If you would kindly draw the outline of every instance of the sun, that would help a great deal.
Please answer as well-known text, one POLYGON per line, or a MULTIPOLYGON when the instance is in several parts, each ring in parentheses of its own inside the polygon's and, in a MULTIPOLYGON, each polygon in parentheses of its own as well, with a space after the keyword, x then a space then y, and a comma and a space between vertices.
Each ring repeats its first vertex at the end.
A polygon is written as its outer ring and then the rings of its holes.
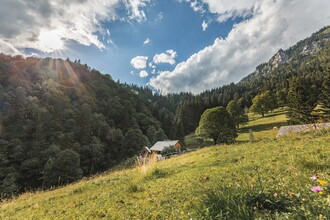
POLYGON ((57 30, 46 31, 44 30, 40 32, 39 39, 39 45, 41 49, 45 52, 50 52, 57 51, 63 49, 64 44, 61 36, 61 31, 57 30))

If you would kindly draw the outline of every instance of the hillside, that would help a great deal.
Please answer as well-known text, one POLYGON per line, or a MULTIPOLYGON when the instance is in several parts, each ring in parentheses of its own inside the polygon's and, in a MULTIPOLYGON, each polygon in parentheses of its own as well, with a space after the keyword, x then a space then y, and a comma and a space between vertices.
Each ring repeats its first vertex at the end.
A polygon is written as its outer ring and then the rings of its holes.
MULTIPOLYGON (((330 178, 329 157, 330 150, 328 146, 330 139, 330 131, 323 131, 276 139, 272 136, 254 143, 240 143, 232 145, 212 146, 151 165, 144 170, 139 167, 120 171, 109 172, 91 179, 85 179, 69 186, 45 192, 27 193, 14 200, 2 202, 0 208, 0 219, 78 219, 187 219, 191 218, 206 219, 251 219, 260 217, 262 219, 276 218, 297 219, 322 219, 330 216, 329 209, 329 183, 330 178), (322 186, 325 190, 320 193, 311 192, 311 188, 318 185, 322 186), (313 182, 309 177, 317 176, 320 182, 313 182)), ((245 126, 254 129, 263 127, 268 129, 254 133, 261 136, 263 132, 269 132, 271 123, 283 120, 283 113, 275 115, 269 115, 265 118, 254 118, 253 123, 245 126)))
POLYGON ((246 86, 258 84, 257 88, 261 89, 266 86, 270 87, 272 89, 285 88, 287 82, 292 76, 296 76, 308 74, 309 75, 322 74, 322 70, 326 70, 326 67, 322 65, 327 65, 327 60, 329 60, 330 36, 330 27, 325 27, 320 30, 309 37, 300 41, 293 46, 285 50, 281 49, 266 63, 259 65, 254 72, 250 74, 238 83, 246 86))
POLYGON ((143 146, 147 146, 157 141, 166 139, 170 134, 172 123, 173 113, 157 104, 146 99, 138 92, 144 89, 112 81, 111 76, 102 74, 79 61, 74 61, 48 58, 44 59, 31 57, 11 56, 0 54, 0 175, 0 199, 27 190, 63 184, 106 170, 137 153, 143 146), (73 168, 67 171, 65 166, 73 168))
MULTIPOLYGON (((330 67, 330 40, 329 27, 325 27, 308 38, 301 41, 287 50, 281 50, 268 62, 257 67, 256 71, 238 83, 227 85, 195 95, 189 93, 162 95, 156 94, 150 89, 113 81, 110 75, 105 75, 76 60, 74 61, 48 58, 42 59, 33 57, 9 56, 0 53, 0 172, 0 198, 8 197, 27 190, 45 188, 72 182, 86 176, 105 171, 124 160, 138 153, 143 146, 150 146, 158 140, 171 139, 183 140, 184 136, 195 131, 202 113, 208 108, 227 105, 232 99, 241 99, 243 107, 251 107, 251 101, 255 95, 265 90, 280 91, 286 91, 290 80, 293 76, 308 77, 315 89, 315 100, 319 97, 322 82, 330 67), (65 160, 73 170, 69 171, 61 165, 65 160), (71 158, 75 158, 72 163, 71 158)), ((247 138, 248 127, 244 131, 247 138)))
POLYGON ((288 90, 290 80, 295 77, 307 78, 312 83, 312 87, 318 88, 315 97, 317 98, 320 92, 320 88, 325 77, 329 73, 330 63, 330 27, 327 26, 318 31, 311 36, 298 42, 288 49, 281 49, 267 62, 258 66, 255 71, 250 74, 237 83, 233 83, 216 88, 208 90, 197 95, 187 95, 177 107, 176 120, 181 122, 186 135, 194 131, 198 125, 200 117, 204 110, 217 106, 226 106, 232 99, 242 99, 243 106, 250 107, 253 99, 256 95, 269 90, 274 93, 281 91, 286 94, 288 90))

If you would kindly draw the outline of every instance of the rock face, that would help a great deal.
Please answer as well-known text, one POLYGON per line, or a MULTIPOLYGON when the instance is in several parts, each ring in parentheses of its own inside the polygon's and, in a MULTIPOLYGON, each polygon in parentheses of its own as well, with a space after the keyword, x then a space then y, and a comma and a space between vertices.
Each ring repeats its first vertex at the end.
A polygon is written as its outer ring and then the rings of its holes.
POLYGON ((295 45, 285 50, 281 49, 267 62, 258 66, 254 72, 244 79, 249 80, 254 77, 265 76, 269 75, 275 70, 284 64, 288 63, 292 61, 296 62, 304 59, 318 52, 323 49, 327 45, 329 45, 330 37, 330 27, 327 27, 314 34, 310 37, 303 40, 299 42, 295 45))
POLYGON ((277 137, 285 136, 286 135, 290 133, 295 133, 306 132, 314 130, 319 130, 323 129, 330 128, 330 123, 319 123, 317 124, 308 124, 300 125, 288 126, 284 126, 280 127, 280 129, 277 135, 277 137))
POLYGON ((285 63, 289 60, 289 56, 288 56, 287 52, 281 49, 267 62, 267 63, 258 67, 257 68, 254 73, 256 75, 261 73, 262 74, 267 74, 274 70, 281 65, 285 63))
POLYGON ((307 43, 303 49, 300 54, 303 56, 306 56, 314 54, 318 52, 321 48, 320 43, 318 42, 314 42, 316 41, 312 42, 308 44, 307 43))
POLYGON ((289 59, 289 57, 285 50, 280 49, 270 60, 269 63, 268 61, 270 67, 270 71, 274 70, 275 69, 280 65, 287 62, 289 59))

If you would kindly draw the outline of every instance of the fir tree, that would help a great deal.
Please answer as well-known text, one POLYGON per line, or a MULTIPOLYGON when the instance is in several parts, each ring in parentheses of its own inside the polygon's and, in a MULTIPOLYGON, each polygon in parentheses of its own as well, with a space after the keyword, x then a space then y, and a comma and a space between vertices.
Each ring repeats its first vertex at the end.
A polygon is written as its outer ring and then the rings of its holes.
POLYGON ((287 99, 288 110, 288 114, 287 114, 293 124, 301 124, 312 123, 316 121, 316 116, 312 114, 317 104, 317 100, 315 97, 317 95, 314 89, 310 80, 306 78, 296 77, 290 81, 290 86, 287 99))
POLYGON ((329 121, 330 119, 330 73, 328 73, 326 77, 324 78, 323 87, 322 85, 321 102, 322 118, 323 116, 324 120, 329 121))

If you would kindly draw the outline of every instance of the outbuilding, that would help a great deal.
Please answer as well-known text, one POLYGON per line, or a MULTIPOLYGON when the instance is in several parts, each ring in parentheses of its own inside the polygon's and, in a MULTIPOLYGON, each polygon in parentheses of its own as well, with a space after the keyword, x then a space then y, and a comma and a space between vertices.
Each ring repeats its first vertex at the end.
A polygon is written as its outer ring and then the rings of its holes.
POLYGON ((183 148, 183 144, 178 140, 169 140, 165 141, 159 141, 154 144, 150 149, 153 153, 154 152, 158 154, 161 154, 164 149, 169 147, 173 147, 177 149, 179 152, 183 148))

